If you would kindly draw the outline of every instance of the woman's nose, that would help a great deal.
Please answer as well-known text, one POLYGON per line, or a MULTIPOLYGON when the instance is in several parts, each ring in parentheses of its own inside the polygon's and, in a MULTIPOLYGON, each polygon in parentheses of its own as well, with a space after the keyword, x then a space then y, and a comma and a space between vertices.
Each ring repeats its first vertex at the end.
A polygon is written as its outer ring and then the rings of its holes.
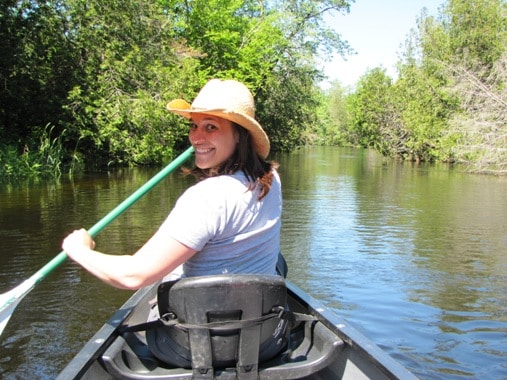
POLYGON ((192 129, 189 133, 189 138, 192 143, 198 143, 203 141, 204 139, 204 134, 198 129, 200 128, 195 128, 197 129, 192 129))

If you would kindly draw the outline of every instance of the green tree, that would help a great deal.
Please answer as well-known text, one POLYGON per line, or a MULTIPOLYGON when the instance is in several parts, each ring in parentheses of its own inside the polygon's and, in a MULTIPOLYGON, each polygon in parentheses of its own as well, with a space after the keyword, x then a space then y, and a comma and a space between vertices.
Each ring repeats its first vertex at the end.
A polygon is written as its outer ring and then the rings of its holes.
POLYGON ((314 1, 301 0, 261 2, 232 0, 194 1, 160 0, 156 2, 127 0, 112 0, 107 2, 78 0, 26 1, 2 2, 1 33, 4 54, 0 66, 0 76, 7 89, 2 95, 0 132, 6 144, 40 140, 34 131, 59 136, 57 140, 49 136, 45 137, 64 146, 69 157, 81 159, 87 166, 109 164, 117 165, 158 163, 171 157, 174 151, 186 146, 186 123, 165 111, 165 103, 176 96, 190 100, 210 77, 235 78, 244 82, 253 90, 258 106, 258 117, 271 137, 273 150, 289 150, 302 143, 305 132, 319 125, 317 110, 322 96, 315 86, 322 76, 315 63, 316 55, 333 51, 344 52, 347 46, 338 35, 323 23, 323 16, 330 11, 348 12, 349 2, 338 0, 314 1))
POLYGON ((266 121, 270 135, 280 149, 288 151, 305 142, 304 138, 312 135, 315 130, 322 129, 325 121, 319 118, 318 110, 321 109, 323 100, 321 92, 315 85, 323 79, 321 73, 318 69, 317 57, 325 57, 333 52, 344 54, 351 52, 348 44, 340 38, 338 34, 324 23, 324 15, 330 12, 348 12, 350 2, 338 0, 324 1, 292 0, 290 1, 275 1, 271 3, 271 11, 277 15, 278 24, 284 38, 278 48, 271 78, 262 89, 260 96, 260 103, 269 106, 264 108, 261 115, 266 121), (272 94, 277 94, 277 98, 273 98, 272 94))
POLYGON ((330 11, 348 11, 349 1, 279 1, 263 2, 255 1, 223 0, 183 2, 172 0, 163 0, 166 10, 176 22, 176 33, 196 51, 200 52, 199 59, 202 68, 210 77, 233 77, 246 83, 254 93, 258 107, 257 116, 270 136, 273 150, 290 150, 302 143, 306 128, 312 128, 317 122, 315 110, 320 101, 316 85, 322 74, 316 68, 315 59, 322 51, 346 53, 348 46, 334 31, 323 25, 323 16, 330 11))
POLYGON ((455 108, 452 97, 439 79, 429 73, 422 68, 415 65, 406 64, 400 68, 400 76, 393 88, 392 93, 400 116, 399 131, 394 135, 398 136, 396 155, 412 161, 433 161, 437 159, 446 160, 450 157, 444 157, 444 150, 442 149, 443 137, 445 135, 449 116, 455 108))
POLYGON ((466 67, 471 68, 477 64, 492 67, 493 63, 499 59, 506 48, 505 43, 507 30, 506 5, 505 1, 501 0, 449 0, 444 12, 444 25, 448 31, 451 53, 453 57, 459 58, 461 62, 465 62, 466 67))
POLYGON ((358 81, 355 92, 347 97, 347 110, 350 115, 350 128, 353 132, 348 135, 354 139, 350 142, 363 147, 369 147, 374 148, 384 154, 388 155, 391 153, 390 142, 384 139, 392 127, 392 121, 396 119, 392 103, 392 80, 386 73, 385 69, 381 68, 374 68, 362 76, 358 81))
MULTIPOLYGON (((68 89, 72 86, 74 65, 73 56, 73 46, 66 36, 68 31, 64 18, 61 13, 61 1, 28 1, 1 1, 0 8, 0 79, 2 86, 0 93, 0 134, 2 144, 10 144, 19 151, 36 149, 40 139, 45 133, 45 127, 49 122, 56 123, 61 120, 69 120, 61 106, 65 103, 68 89)), ((52 128, 52 134, 56 136, 62 132, 61 127, 52 128)))
POLYGON ((316 111, 319 105, 318 91, 311 75, 304 75, 301 67, 292 67, 288 66, 283 71, 275 70, 270 77, 266 79, 263 87, 257 90, 257 110, 259 118, 266 129, 275 150, 282 151, 290 151, 303 144, 303 138, 307 129, 311 130, 317 122, 316 111))
POLYGON ((414 111, 407 119, 422 126, 416 136, 418 146, 428 145, 432 147, 428 153, 432 157, 443 160, 456 160, 462 162, 476 162, 470 167, 480 171, 492 168, 497 171, 502 171, 502 162, 505 162, 505 146, 504 142, 506 120, 504 110, 507 103, 504 90, 507 78, 504 66, 507 41, 507 3, 502 0, 450 0, 442 8, 438 19, 422 14, 418 24, 418 43, 420 48, 419 87, 409 86, 411 88, 418 88, 417 103, 415 108, 419 108, 420 117, 416 117, 414 111))
POLYGON ((347 91, 337 80, 331 84, 331 87, 322 94, 322 102, 323 106, 319 120, 322 120, 314 132, 318 137, 313 140, 323 145, 344 145, 353 141, 353 137, 349 136, 347 105, 346 101, 347 97, 347 91))
POLYGON ((170 129, 171 119, 165 108, 168 99, 183 95, 182 90, 186 88, 187 82, 198 82, 198 72, 191 54, 183 43, 174 38, 173 27, 164 12, 156 3, 132 0, 103 2, 96 0, 89 1, 71 0, 67 2, 74 43, 80 53, 79 62, 80 82, 70 91, 68 108, 74 116, 74 124, 66 126, 74 141, 80 142, 78 148, 85 157, 96 163, 123 164, 151 164, 172 157, 174 147, 184 136, 181 123, 170 129))

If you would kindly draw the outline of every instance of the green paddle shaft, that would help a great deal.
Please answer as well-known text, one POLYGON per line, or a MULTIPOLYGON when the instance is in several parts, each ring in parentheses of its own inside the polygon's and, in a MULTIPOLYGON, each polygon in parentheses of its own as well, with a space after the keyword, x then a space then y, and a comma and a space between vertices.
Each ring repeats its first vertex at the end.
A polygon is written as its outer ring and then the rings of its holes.
MULTIPOLYGON (((158 173, 111 211, 88 230, 89 233, 92 237, 96 235, 104 228, 155 186, 164 178, 185 162, 192 154, 194 150, 193 147, 189 147, 189 148, 158 173)), ((62 251, 33 275, 34 285, 41 281, 43 279, 62 263, 67 257, 66 253, 62 251)))

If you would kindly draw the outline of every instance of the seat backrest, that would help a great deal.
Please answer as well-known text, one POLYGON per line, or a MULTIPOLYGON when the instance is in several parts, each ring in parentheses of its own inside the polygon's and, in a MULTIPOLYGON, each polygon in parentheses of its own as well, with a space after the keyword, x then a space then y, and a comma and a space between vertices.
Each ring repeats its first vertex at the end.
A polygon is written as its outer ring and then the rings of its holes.
POLYGON ((169 364, 181 367, 193 368, 202 373, 214 368, 221 368, 235 366, 238 371, 255 371, 258 363, 270 359, 280 351, 285 344, 285 322, 277 318, 271 318, 256 324, 244 324, 232 323, 230 330, 224 321, 245 320, 254 320, 271 313, 277 307, 285 308, 287 300, 285 282, 282 276, 229 274, 186 278, 176 282, 160 284, 158 292, 158 304, 160 316, 173 312, 179 323, 197 325, 202 325, 222 321, 225 327, 220 329, 198 328, 183 328, 176 326, 164 326, 147 332, 148 345, 155 356, 169 364))

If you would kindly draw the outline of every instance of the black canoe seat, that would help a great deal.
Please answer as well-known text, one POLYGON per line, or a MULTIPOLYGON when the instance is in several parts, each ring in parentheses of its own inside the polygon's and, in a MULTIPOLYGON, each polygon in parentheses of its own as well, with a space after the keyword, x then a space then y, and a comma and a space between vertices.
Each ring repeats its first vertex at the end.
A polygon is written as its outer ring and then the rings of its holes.
POLYGON ((279 276, 237 275, 219 275, 188 278, 173 282, 164 283, 159 286, 157 299, 160 316, 168 316, 170 322, 177 320, 176 326, 164 326, 146 331, 148 345, 156 357, 168 364, 185 368, 193 368, 200 374, 210 372, 215 368, 223 368, 237 365, 238 371, 244 372, 255 371, 259 361, 270 359, 284 347, 283 321, 274 317, 283 311, 287 302, 284 279, 279 276), (264 316, 268 316, 263 322, 259 319, 264 316), (235 321, 251 321, 247 324, 235 321), (211 325, 214 329, 204 328, 211 325))
POLYGON ((325 367, 337 357, 343 342, 318 321, 306 321, 296 331, 284 333, 288 321, 276 317, 286 307, 287 297, 284 277, 259 275, 217 275, 182 279, 177 282, 161 284, 158 291, 158 304, 160 315, 168 315, 177 322, 146 331, 146 342, 141 334, 126 333, 116 339, 101 357, 107 371, 113 378, 140 379, 282 379, 300 378, 316 372, 325 367))

